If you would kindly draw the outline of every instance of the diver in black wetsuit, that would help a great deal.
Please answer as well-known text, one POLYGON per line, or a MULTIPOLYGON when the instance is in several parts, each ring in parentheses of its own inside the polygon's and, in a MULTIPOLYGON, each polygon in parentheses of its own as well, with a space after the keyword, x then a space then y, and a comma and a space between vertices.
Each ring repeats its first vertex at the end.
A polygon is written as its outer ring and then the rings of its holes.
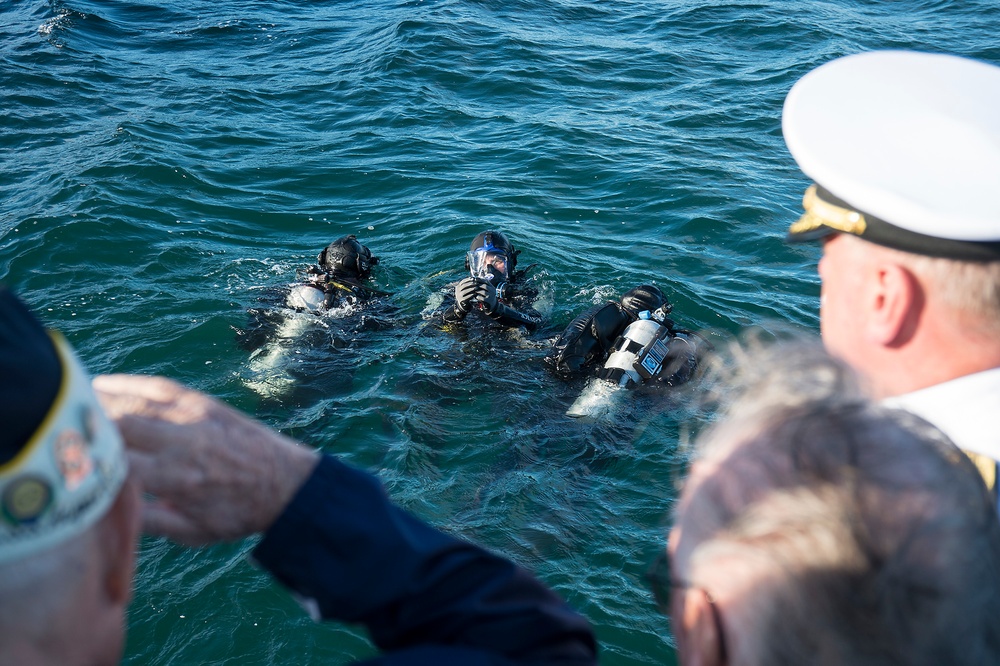
POLYGON ((372 268, 379 263, 378 257, 373 256, 369 249, 358 241, 355 235, 351 234, 335 240, 318 255, 317 263, 307 269, 308 282, 292 288, 286 300, 288 306, 300 311, 316 312, 349 304, 356 304, 385 293, 363 283, 370 277, 372 268))
POLYGON ((690 379, 697 365, 701 338, 689 331, 677 328, 668 315, 673 308, 660 290, 652 285, 641 285, 626 292, 618 302, 612 301, 593 307, 573 320, 556 341, 544 360, 556 375, 566 379, 594 372, 600 378, 625 388, 633 388, 651 382, 659 385, 676 386, 690 379))
POLYGON ((455 302, 445 309, 442 316, 446 325, 462 322, 473 310, 506 327, 523 327, 532 332, 541 323, 541 316, 527 304, 536 295, 530 290, 515 289, 514 284, 525 272, 514 273, 519 252, 500 231, 488 230, 477 235, 472 242, 466 258, 466 267, 472 274, 455 285, 455 302))
POLYGON ((265 397, 283 397, 296 387, 320 386, 317 391, 331 391, 330 386, 348 386, 353 376, 356 352, 364 331, 390 328, 389 317, 395 308, 390 299, 380 297, 391 295, 366 284, 378 259, 352 234, 333 241, 317 256, 317 263, 305 270, 305 279, 286 291, 269 290, 262 296, 263 306, 248 309, 248 323, 244 329, 235 328, 238 345, 251 353, 245 373, 246 385, 265 397), (335 357, 329 353, 334 350, 338 352, 335 357))
POLYGON ((238 337, 245 348, 252 350, 264 342, 271 329, 281 324, 289 313, 275 302, 280 298, 286 308, 299 312, 322 314, 333 309, 360 306, 381 296, 391 295, 365 283, 371 278, 372 269, 380 260, 352 234, 335 240, 319 253, 316 264, 310 265, 305 271, 305 281, 292 286, 287 293, 267 293, 261 300, 268 303, 268 307, 249 309, 251 321, 246 331, 238 331, 238 337))

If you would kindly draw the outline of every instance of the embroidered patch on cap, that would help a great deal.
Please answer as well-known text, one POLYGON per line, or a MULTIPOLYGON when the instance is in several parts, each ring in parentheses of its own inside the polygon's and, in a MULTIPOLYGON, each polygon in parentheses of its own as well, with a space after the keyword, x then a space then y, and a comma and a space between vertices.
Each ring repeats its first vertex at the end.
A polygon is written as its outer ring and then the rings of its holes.
POLYGON ((16 479, 7 485, 2 495, 2 509, 4 517, 11 523, 15 525, 34 522, 48 509, 51 504, 53 493, 50 485, 44 479, 34 476, 25 476, 16 479))

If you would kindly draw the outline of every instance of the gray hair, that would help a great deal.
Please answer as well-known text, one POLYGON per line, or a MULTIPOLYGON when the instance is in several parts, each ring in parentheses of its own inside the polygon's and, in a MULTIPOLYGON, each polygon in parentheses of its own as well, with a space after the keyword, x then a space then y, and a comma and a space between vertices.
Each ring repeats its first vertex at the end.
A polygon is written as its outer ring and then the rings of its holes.
POLYGON ((786 343, 754 351, 751 370, 738 362, 729 364, 728 380, 735 383, 721 421, 698 440, 698 455, 712 463, 715 471, 694 488, 688 503, 700 518, 689 563, 691 583, 707 589, 726 584, 722 562, 737 561, 760 581, 739 617, 726 617, 736 642, 760 665, 825 664, 1000 664, 1000 523, 992 500, 973 465, 945 436, 920 418, 869 401, 851 370, 813 345, 786 343))
POLYGON ((947 305, 966 318, 965 325, 977 324, 983 334, 1000 334, 1000 261, 979 262, 930 257, 892 250, 904 266, 933 286, 934 291, 947 305))
POLYGON ((855 252, 876 253, 892 259, 921 279, 939 299, 962 318, 964 327, 978 329, 979 334, 1000 335, 1000 261, 978 261, 933 257, 873 244, 850 234, 843 234, 844 241, 850 243, 855 252))

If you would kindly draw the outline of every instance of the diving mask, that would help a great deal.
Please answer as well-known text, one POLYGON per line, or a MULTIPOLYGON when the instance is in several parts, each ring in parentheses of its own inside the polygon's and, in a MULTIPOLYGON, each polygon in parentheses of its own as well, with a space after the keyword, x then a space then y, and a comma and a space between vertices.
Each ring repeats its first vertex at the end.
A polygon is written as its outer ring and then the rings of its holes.
POLYGON ((499 251, 483 248, 468 252, 468 261, 470 272, 473 277, 489 280, 495 286, 502 282, 509 280, 508 259, 505 253, 499 251))

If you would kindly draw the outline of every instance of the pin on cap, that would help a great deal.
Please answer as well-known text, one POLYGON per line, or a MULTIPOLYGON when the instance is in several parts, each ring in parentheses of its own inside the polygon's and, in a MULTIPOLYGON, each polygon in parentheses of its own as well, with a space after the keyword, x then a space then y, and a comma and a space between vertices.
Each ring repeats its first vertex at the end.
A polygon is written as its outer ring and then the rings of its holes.
POLYGON ((789 229, 789 241, 809 241, 835 233, 848 233, 877 244, 923 255, 969 260, 991 261, 1000 259, 1000 111, 1000 67, 958 56, 902 51, 876 51, 838 58, 808 73, 793 86, 785 101, 781 123, 787 147, 804 173, 814 180, 803 201, 806 214, 789 229))
MULTIPOLYGON (((125 479, 127 468, 122 442, 116 429, 103 412, 91 387, 88 375, 67 342, 59 334, 50 334, 61 368, 61 381, 44 418, 17 453, 0 466, 0 565, 49 549, 84 531, 99 520, 109 509, 125 479)), ((9 293, 4 293, 2 305, 4 317, 31 317, 15 300, 9 293)), ((6 382, 18 381, 16 370, 1 379, 6 382)), ((18 342, 5 337, 1 342, 8 347, 18 347, 18 342)), ((30 327, 20 327, 19 333, 31 335, 34 330, 30 327)), ((5 349, 6 359, 13 358, 8 352, 21 349, 5 349)))

